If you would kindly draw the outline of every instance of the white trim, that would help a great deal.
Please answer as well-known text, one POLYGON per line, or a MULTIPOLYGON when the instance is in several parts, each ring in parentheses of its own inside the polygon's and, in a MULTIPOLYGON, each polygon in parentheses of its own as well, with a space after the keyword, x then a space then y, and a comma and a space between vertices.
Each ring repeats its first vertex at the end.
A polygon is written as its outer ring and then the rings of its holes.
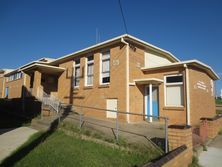
MULTIPOLYGON (((152 101, 153 103, 152 95, 153 91, 152 93, 152 84, 149 84, 149 103, 150 115, 153 115, 153 108, 152 101)), ((152 118, 151 116, 149 120, 150 120, 150 121, 151 123, 153 119, 152 118)))
POLYGON ((139 84, 140 83, 148 84, 146 83, 150 82, 154 82, 161 83, 165 82, 161 79, 155 78, 144 78, 140 79, 135 79, 133 80, 134 82, 139 84))
POLYGON ((189 64, 193 65, 191 64, 195 65, 195 64, 200 66, 206 70, 209 70, 214 77, 216 77, 213 79, 217 80, 220 79, 220 78, 211 67, 197 60, 187 60, 189 61, 184 61, 173 63, 167 65, 163 65, 150 67, 146 68, 148 67, 142 67, 141 70, 144 71, 155 70, 163 68, 166 68, 175 67, 179 65, 183 66, 186 65, 191 65, 189 64))
MULTIPOLYGON (((127 44, 126 47, 126 110, 128 113, 130 112, 129 109, 130 111, 129 104, 130 106, 129 102, 130 103, 129 95, 130 97, 129 93, 130 95, 129 88, 129 44, 127 44)), ((130 123, 130 121, 129 114, 127 114, 127 122, 130 123)))
POLYGON ((84 79, 85 81, 84 82, 84 86, 87 86, 85 87, 89 86, 93 86, 94 82, 94 55, 92 55, 94 54, 90 55, 86 57, 85 56, 85 60, 84 75, 85 75, 84 79), (93 64, 93 79, 92 84, 88 84, 87 81, 88 83, 88 66, 89 64, 93 64), (92 56, 93 58, 93 60, 88 61, 88 57, 89 57, 92 56))
POLYGON ((137 84, 134 82, 129 82, 129 86, 135 86, 137 84))
MULTIPOLYGON (((147 46, 160 51, 164 53, 165 54, 170 55, 168 56, 176 61, 181 61, 177 58, 171 53, 170 52, 153 45, 137 38, 131 35, 125 34, 122 35, 117 37, 115 37, 113 38, 100 43, 95 45, 93 45, 84 49, 68 54, 57 59, 51 62, 52 64, 57 62, 58 61, 63 59, 68 58, 77 54, 81 54, 79 53, 90 51, 92 49, 94 49, 111 43, 120 40, 121 43, 122 41, 122 39, 125 38, 131 39, 135 41, 136 42, 140 43, 147 46)), ((128 42, 124 42, 125 44, 128 42)))
MULTIPOLYGON (((99 65, 100 63, 99 73, 100 85, 109 85, 111 81, 111 54, 110 49, 104 49, 106 50, 102 50, 100 53, 100 60, 99 63, 100 61, 99 65), (102 73, 102 69, 103 63, 102 65, 103 59, 102 57, 104 52, 109 52, 110 56, 109 59, 109 64, 110 62, 109 67, 109 73, 110 81, 106 83, 103 83, 102 80, 103 78, 102 73)), ((108 60, 107 58, 103 60, 108 60)))
MULTIPOLYGON (((73 85, 72 85, 74 89, 77 88, 79 88, 80 82, 79 80, 79 85, 75 85, 76 80, 75 82, 76 79, 75 72, 76 72, 76 68, 79 67, 80 71, 81 74, 81 60, 80 58, 73 61, 73 76, 74 82, 73 80, 73 85), (79 64, 76 64, 76 60, 79 60, 79 64)), ((78 77, 80 78, 81 75, 78 77)))
POLYGON ((187 107, 186 105, 187 111, 187 125, 190 125, 191 121, 190 123, 190 92, 189 77, 189 68, 188 70, 187 66, 185 66, 186 70, 185 68, 186 78, 186 93, 187 97, 186 101, 187 107))
MULTIPOLYGON (((145 99, 144 97, 145 103, 144 101, 145 105, 145 115, 148 115, 147 105, 148 95, 148 90, 147 92, 148 85, 146 85, 145 88, 145 99)), ((145 116, 145 119, 147 119, 147 116, 145 116)))
MULTIPOLYGON (((166 100, 167 96, 166 98, 167 93, 166 92, 166 88, 167 86, 182 85, 184 86, 184 80, 183 78, 183 82, 171 83, 166 83, 166 78, 168 77, 179 76, 183 76, 183 74, 179 73, 181 74, 175 74, 165 75, 164 78, 164 106, 167 107, 184 107, 184 105, 167 105, 166 102, 167 98, 166 100)), ((183 94, 183 104, 184 102, 184 92, 183 94)))

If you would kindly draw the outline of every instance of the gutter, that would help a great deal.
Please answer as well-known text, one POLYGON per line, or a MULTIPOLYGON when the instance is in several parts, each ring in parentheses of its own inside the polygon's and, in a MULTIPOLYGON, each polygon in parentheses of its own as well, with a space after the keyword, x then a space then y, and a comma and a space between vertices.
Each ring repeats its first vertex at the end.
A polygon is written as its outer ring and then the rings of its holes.
MULTIPOLYGON (((129 43, 128 43, 122 38, 121 37, 121 42, 125 44, 126 46, 126 111, 127 113, 131 112, 129 110, 129 105, 130 101, 129 96, 129 43)), ((125 115, 127 116, 127 123, 130 123, 129 114, 125 115)))
POLYGON ((186 103, 187 117, 187 125, 190 125, 190 85, 189 81, 190 83, 189 78, 189 70, 187 64, 184 64, 185 69, 186 83, 186 103))

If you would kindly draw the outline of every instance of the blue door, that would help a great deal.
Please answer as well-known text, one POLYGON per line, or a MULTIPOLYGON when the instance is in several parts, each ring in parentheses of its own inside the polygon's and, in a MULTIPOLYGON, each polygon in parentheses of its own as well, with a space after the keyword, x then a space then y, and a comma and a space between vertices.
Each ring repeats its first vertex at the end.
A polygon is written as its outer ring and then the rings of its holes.
POLYGON ((150 96, 149 87, 147 87, 147 101, 146 105, 147 103, 146 110, 148 115, 159 116, 159 104, 158 91, 158 87, 153 87, 152 90, 152 114, 150 111, 150 96))
POLYGON ((5 98, 8 98, 9 94, 9 88, 7 86, 5 89, 5 98))

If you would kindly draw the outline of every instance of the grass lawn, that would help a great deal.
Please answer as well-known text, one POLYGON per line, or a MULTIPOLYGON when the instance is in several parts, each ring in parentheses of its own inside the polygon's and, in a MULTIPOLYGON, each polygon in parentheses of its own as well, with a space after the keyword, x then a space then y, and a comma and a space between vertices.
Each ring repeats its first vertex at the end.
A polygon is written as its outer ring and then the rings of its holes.
POLYGON ((154 155, 145 154, 137 151, 127 151, 122 149, 114 148, 100 144, 90 141, 81 140, 80 138, 72 136, 67 136, 62 130, 57 130, 48 137, 44 142, 40 144, 34 149, 14 165, 18 167, 22 166, 33 166, 31 167, 40 166, 79 166, 77 167, 86 166, 128 166, 138 166, 143 164, 151 159, 154 155))
POLYGON ((222 104, 222 99, 216 99, 216 104, 222 104))
POLYGON ((216 114, 222 114, 222 110, 216 110, 216 114))

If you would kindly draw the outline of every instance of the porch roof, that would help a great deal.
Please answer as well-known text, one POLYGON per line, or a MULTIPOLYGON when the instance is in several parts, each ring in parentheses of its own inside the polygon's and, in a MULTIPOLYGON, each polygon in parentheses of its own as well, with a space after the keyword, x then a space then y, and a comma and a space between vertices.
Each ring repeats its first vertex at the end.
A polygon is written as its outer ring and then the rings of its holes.
POLYGON ((164 82, 163 80, 156 78, 146 78, 142 79, 136 79, 133 81, 137 84, 143 85, 146 84, 160 84, 164 82))
POLYGON ((21 71, 28 72, 36 70, 40 70, 38 71, 51 74, 58 74, 63 72, 64 70, 65 72, 65 68, 53 66, 44 64, 34 63, 36 64, 33 64, 22 69, 21 70, 21 71))

